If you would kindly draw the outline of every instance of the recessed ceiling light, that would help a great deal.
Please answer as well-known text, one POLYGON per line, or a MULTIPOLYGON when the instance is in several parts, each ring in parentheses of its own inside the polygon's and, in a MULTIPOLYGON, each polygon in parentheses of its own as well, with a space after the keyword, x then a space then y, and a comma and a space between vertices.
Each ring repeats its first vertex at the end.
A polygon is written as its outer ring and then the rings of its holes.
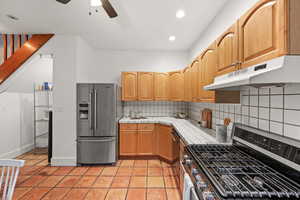
POLYGON ((176 40, 176 37, 174 36, 169 36, 169 41, 173 42, 174 41, 176 40))
POLYGON ((9 14, 5 15, 10 19, 15 20, 16 21, 20 19, 14 16, 9 14))
POLYGON ((185 17, 185 11, 180 9, 180 11, 179 9, 176 13, 176 17, 180 19, 184 17, 185 17))
POLYGON ((90 3, 92 7, 97 7, 102 6, 102 4, 101 0, 91 0, 90 3))

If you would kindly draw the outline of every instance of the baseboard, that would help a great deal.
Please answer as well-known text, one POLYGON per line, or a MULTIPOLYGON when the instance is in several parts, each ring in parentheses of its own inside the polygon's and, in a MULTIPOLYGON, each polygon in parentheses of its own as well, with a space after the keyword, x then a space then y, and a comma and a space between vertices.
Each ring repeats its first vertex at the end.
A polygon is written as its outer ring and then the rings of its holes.
POLYGON ((5 153, 0 155, 0 159, 12 159, 17 157, 25 153, 30 151, 34 148, 34 144, 29 144, 27 145, 26 145, 22 147, 12 151, 5 153))
POLYGON ((51 160, 51 166, 75 166, 77 165, 76 158, 74 157, 53 157, 51 160))
POLYGON ((176 162, 176 160, 174 160, 172 161, 159 155, 144 155, 140 156, 142 155, 125 156, 123 155, 122 157, 120 154, 118 158, 120 159, 124 159, 139 160, 145 160, 154 159, 158 159, 167 163, 172 164, 176 162))

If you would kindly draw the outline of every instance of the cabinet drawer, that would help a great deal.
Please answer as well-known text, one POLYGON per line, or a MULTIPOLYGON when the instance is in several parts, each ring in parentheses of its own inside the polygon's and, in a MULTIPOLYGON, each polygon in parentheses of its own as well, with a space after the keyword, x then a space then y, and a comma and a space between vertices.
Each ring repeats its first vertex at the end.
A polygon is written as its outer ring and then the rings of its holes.
POLYGON ((138 130, 142 130, 153 131, 154 129, 154 124, 138 124, 138 130))
POLYGON ((120 124, 119 128, 120 126, 120 130, 125 130, 123 131, 130 130, 137 130, 137 124, 120 124))

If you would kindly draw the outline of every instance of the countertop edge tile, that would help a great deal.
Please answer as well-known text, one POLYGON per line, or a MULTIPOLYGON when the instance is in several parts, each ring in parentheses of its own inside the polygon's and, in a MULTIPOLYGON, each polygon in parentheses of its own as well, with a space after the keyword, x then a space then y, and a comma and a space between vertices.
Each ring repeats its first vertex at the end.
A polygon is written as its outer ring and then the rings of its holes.
POLYGON ((181 137, 185 140, 187 144, 220 144, 216 139, 214 130, 210 129, 204 129, 199 127, 195 125, 196 123, 190 120, 182 119, 178 119, 170 117, 149 117, 146 119, 131 119, 126 117, 119 119, 119 123, 152 123, 156 124, 158 123, 160 124, 173 126, 174 128, 181 137))

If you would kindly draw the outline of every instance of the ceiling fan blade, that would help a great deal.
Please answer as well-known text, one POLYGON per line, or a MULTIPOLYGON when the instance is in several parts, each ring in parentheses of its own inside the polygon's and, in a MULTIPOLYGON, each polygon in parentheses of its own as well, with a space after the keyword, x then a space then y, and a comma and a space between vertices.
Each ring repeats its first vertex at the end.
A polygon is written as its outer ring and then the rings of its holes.
POLYGON ((57 0, 55 1, 59 2, 63 4, 66 4, 70 2, 72 0, 57 0))
POLYGON ((108 0, 101 0, 102 4, 102 5, 104 9, 107 13, 110 18, 113 18, 118 16, 117 12, 115 10, 111 4, 108 0))

